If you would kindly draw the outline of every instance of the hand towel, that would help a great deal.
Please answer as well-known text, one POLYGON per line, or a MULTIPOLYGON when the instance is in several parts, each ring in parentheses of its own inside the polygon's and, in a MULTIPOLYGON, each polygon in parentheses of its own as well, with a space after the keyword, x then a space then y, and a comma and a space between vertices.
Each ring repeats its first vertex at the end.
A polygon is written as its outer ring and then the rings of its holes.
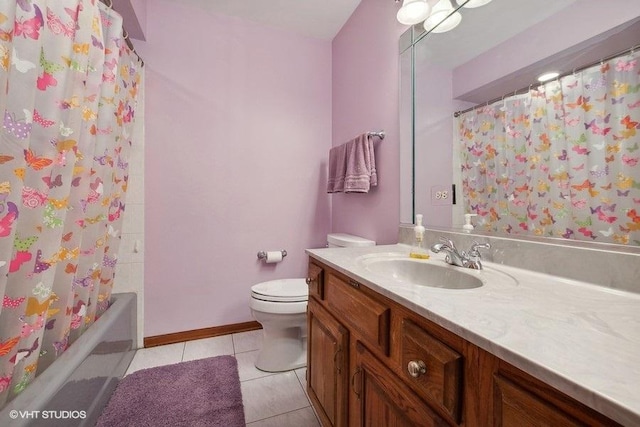
POLYGON ((333 193, 344 191, 345 176, 346 170, 346 144, 342 144, 342 145, 331 148, 329 155, 329 167, 328 176, 327 193, 333 193))
POLYGON ((346 143, 346 170, 344 184, 344 193, 368 193, 371 187, 377 185, 377 173, 376 169, 373 142, 367 132, 346 143))

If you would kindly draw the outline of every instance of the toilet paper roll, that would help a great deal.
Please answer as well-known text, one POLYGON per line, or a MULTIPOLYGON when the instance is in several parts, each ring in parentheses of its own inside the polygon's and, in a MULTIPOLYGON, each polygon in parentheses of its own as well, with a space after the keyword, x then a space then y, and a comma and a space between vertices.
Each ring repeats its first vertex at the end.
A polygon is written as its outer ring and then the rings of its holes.
POLYGON ((267 251, 266 253, 266 257, 265 262, 268 263, 276 263, 282 261, 283 257, 283 255, 281 251, 267 251))

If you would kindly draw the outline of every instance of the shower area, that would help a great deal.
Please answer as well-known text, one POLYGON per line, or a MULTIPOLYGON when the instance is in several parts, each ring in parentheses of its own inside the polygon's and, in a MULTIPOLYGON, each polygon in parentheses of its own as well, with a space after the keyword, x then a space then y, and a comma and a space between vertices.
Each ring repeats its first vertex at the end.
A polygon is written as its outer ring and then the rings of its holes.
POLYGON ((129 167, 138 102, 141 95, 143 63, 128 40, 122 24, 122 17, 107 4, 94 0, 18 0, 0 4, 0 109, 3 117, 0 139, 0 294, 3 300, 0 314, 0 423, 38 423, 36 411, 48 409, 79 413, 75 420, 89 425, 93 410, 102 408, 92 394, 108 394, 126 368, 136 347, 136 298, 134 294, 112 294, 121 240, 130 172, 129 167), (60 396, 76 396, 74 405, 58 400, 60 396))

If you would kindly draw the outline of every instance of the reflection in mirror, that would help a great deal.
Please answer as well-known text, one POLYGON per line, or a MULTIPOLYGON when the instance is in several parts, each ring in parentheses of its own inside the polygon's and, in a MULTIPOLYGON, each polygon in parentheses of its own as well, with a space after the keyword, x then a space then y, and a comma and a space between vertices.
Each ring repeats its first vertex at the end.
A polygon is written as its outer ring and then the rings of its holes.
MULTIPOLYGON (((413 44, 414 86, 411 110, 415 116, 414 133, 410 139, 401 131, 401 146, 412 146, 415 156, 413 205, 416 213, 424 213, 426 225, 460 228, 466 212, 481 214, 474 220, 478 231, 500 233, 517 230, 539 236, 582 238, 591 241, 640 245, 640 235, 632 233, 635 226, 640 230, 640 165, 633 167, 640 152, 633 149, 639 141, 640 108, 630 99, 638 96, 638 84, 612 75, 607 88, 601 87, 598 94, 576 94, 578 85, 587 91, 601 81, 598 77, 600 61, 640 43, 640 4, 632 0, 616 0, 615 5, 591 0, 495 0, 480 9, 461 9, 463 20, 459 27, 446 34, 427 34, 413 44), (552 120, 559 116, 561 123, 553 124, 544 118, 551 129, 512 129, 509 122, 500 121, 492 127, 519 135, 517 141, 510 136, 497 136, 498 140, 512 138, 500 151, 494 143, 489 150, 496 149, 502 156, 511 151, 514 160, 505 167, 503 157, 463 159, 460 163, 458 144, 454 144, 452 168, 452 141, 458 141, 458 128, 454 128, 453 112, 478 105, 493 106, 499 117, 507 118, 507 113, 499 110, 506 104, 528 104, 514 95, 514 91, 541 94, 535 77, 550 68, 570 75, 547 84, 548 100, 569 89, 574 90, 563 105, 550 103, 552 120), (472 191, 495 191, 493 213, 485 200, 462 201, 462 169, 476 162, 476 180, 486 178, 486 172, 504 180, 517 173, 530 177, 525 193, 538 197, 539 190, 550 186, 546 200, 530 200, 514 190, 501 190, 498 180, 490 186, 467 188, 465 196, 469 197, 472 191), (568 175, 586 174, 579 183, 556 180, 558 164, 544 164, 545 159, 562 162, 568 175), (456 183, 458 204, 434 197, 435 191, 452 183, 456 183), (611 111, 604 114, 603 106, 577 105, 591 95, 590 103, 606 96, 611 111), (599 152, 601 145, 604 156, 596 164, 594 159, 579 158, 579 151, 599 152), (578 78, 580 68, 595 62, 595 75, 578 78), (515 157, 529 141, 531 153, 521 153, 522 165, 515 157), (496 222, 497 217, 507 217, 516 222, 501 224, 496 222), (608 169, 610 182, 600 181, 599 175, 605 176, 608 169), (557 210, 545 216, 544 209, 555 206, 557 210), (485 168, 489 160, 500 167, 492 169, 485 168), (540 136, 546 133, 548 144, 541 145, 540 136), (617 166, 614 170, 611 154, 615 150, 617 166), (592 148, 583 139, 591 136, 592 148), (561 139, 570 145, 564 147, 559 146, 561 139), (569 186, 564 192, 554 186, 569 186), (540 226, 544 224, 556 222, 557 226, 540 226), (608 222, 615 215, 617 222, 608 222), (616 213, 609 212, 615 205, 616 213)), ((514 111, 508 114, 508 121, 520 117, 522 123, 534 124, 534 119, 542 123, 535 111, 514 111)), ((625 58, 630 77, 638 78, 639 59, 633 55, 625 58)), ((482 134, 479 107, 466 115, 474 115, 475 137, 482 134)), ((411 215, 401 216, 402 222, 411 223, 411 215)), ((609 68, 616 69, 618 62, 614 59, 609 68)), ((401 106, 401 124, 406 112, 401 106)), ((404 179, 408 171, 400 169, 404 179)), ((474 145, 465 147, 467 154, 474 145)), ((407 102, 402 95, 401 105, 407 102)))

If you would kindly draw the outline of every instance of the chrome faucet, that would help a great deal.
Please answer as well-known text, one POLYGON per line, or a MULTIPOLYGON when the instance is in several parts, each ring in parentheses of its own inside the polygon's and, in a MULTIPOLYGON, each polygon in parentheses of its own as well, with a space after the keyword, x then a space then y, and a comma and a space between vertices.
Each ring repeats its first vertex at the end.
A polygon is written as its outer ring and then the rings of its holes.
POLYGON ((451 265, 474 269, 482 270, 480 248, 490 248, 489 243, 479 243, 474 241, 468 253, 464 251, 459 252, 452 240, 448 239, 444 237, 440 237, 440 243, 432 245, 431 249, 434 253, 438 253, 442 251, 446 252, 445 262, 451 265))

